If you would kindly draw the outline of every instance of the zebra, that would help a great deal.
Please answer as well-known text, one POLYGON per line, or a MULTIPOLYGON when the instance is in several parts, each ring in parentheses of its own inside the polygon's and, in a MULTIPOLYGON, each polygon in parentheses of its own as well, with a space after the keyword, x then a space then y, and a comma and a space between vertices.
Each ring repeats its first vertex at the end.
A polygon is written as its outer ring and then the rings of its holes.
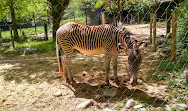
POLYGON ((58 60, 59 70, 60 74, 62 78, 64 77, 68 83, 73 82, 75 82, 72 76, 70 71, 71 57, 72 55, 74 50, 78 50, 80 53, 85 54, 95 54, 104 53, 105 57, 105 64, 106 80, 106 84, 110 86, 109 80, 110 62, 112 61, 115 79, 116 83, 120 82, 117 76, 117 62, 118 54, 120 51, 132 48, 134 43, 135 39, 125 32, 121 30, 114 26, 106 24, 92 26, 88 25, 84 25, 76 22, 68 22, 60 27, 57 31, 56 34, 56 52, 58 60), (65 55, 61 61, 61 56, 60 49, 59 45, 60 45, 65 55))

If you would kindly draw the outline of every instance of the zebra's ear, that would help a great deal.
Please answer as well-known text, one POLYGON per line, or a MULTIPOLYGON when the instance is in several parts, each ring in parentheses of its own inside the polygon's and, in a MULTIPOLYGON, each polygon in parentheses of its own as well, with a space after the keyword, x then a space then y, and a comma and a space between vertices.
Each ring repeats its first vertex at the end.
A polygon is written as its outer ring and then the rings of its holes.
POLYGON ((145 42, 141 42, 139 45, 139 49, 145 49, 143 48, 147 47, 147 43, 145 42))

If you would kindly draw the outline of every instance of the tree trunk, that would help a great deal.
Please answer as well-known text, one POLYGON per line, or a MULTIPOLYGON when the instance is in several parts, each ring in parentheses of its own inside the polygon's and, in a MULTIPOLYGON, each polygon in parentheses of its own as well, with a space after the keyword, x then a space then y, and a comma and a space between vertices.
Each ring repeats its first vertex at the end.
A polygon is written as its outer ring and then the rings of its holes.
POLYGON ((64 11, 68 5, 70 1, 71 0, 47 0, 49 1, 51 5, 52 14, 52 18, 53 22, 52 20, 53 24, 53 39, 55 42, 56 38, 56 32, 58 29, 60 25, 61 19, 64 12, 64 11))
POLYGON ((10 25, 9 27, 10 33, 11 35, 12 47, 15 48, 14 42, 14 38, 12 33, 12 29, 10 25))
POLYGON ((15 41, 18 41, 19 39, 17 28, 17 25, 15 15, 13 3, 11 2, 9 7, 10 9, 12 22, 12 25, 14 33, 14 37, 15 41))
POLYGON ((1 27, 0 29, 0 38, 2 38, 1 27))
POLYGON ((47 32, 48 34, 47 28, 47 24, 45 20, 44 23, 44 27, 45 35, 44 40, 48 41, 46 40, 48 40, 48 36, 47 32))

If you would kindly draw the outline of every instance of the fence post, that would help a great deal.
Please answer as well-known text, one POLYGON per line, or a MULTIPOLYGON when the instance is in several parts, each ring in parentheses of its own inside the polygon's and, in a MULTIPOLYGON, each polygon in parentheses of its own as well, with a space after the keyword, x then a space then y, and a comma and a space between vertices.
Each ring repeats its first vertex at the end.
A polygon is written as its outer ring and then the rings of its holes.
POLYGON ((2 38, 1 27, 0 29, 0 38, 2 38))
POLYGON ((104 24, 105 24, 105 16, 104 12, 101 12, 101 23, 104 24))
POLYGON ((133 14, 131 12, 131 25, 133 22, 133 14))
POLYGON ((9 26, 11 37, 12 44, 13 48, 15 47, 14 42, 14 37, 12 33, 12 28, 13 27, 9 26))
POLYGON ((138 14, 138 24, 140 22, 139 17, 139 11, 138 14))
POLYGON ((127 13, 127 25, 129 21, 128 18, 129 20, 129 15, 127 13))
POLYGON ((48 35, 47 32, 48 34, 47 28, 47 24, 45 20, 44 22, 44 26, 45 36, 44 40, 48 40, 48 35))
POLYGON ((153 17, 153 13, 151 13, 150 16, 150 43, 152 43, 152 29, 153 17))
POLYGON ((156 27, 157 17, 157 13, 154 13, 153 20, 153 37, 152 41, 153 45, 153 51, 155 52, 157 48, 156 39, 156 27))
POLYGON ((26 36, 23 30, 22 32, 22 37, 24 38, 24 42, 26 40, 26 36))
POLYGON ((172 43, 171 56, 171 61, 174 61, 175 59, 176 43, 176 39, 177 27, 177 14, 175 10, 172 16, 172 43))

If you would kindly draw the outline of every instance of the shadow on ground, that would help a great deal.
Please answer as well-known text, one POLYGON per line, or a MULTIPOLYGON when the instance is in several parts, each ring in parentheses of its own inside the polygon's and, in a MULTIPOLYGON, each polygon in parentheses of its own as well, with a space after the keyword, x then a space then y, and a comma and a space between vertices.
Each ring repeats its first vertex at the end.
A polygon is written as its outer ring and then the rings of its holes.
POLYGON ((105 85, 92 85, 88 83, 78 83, 76 84, 72 84, 71 88, 73 88, 74 95, 78 98, 94 99, 96 101, 100 103, 116 103, 116 102, 124 100, 126 98, 133 98, 135 100, 143 101, 148 104, 152 105, 154 107, 163 107, 166 103, 167 102, 157 97, 152 97, 154 96, 149 95, 143 91, 139 89, 134 89, 136 88, 130 89, 125 86, 126 85, 121 85, 118 87, 114 87, 117 88, 117 95, 113 97, 109 98, 104 97, 103 94, 104 91, 111 88, 105 85), (96 99, 95 97, 96 95, 100 95, 101 97, 100 99, 96 99))

